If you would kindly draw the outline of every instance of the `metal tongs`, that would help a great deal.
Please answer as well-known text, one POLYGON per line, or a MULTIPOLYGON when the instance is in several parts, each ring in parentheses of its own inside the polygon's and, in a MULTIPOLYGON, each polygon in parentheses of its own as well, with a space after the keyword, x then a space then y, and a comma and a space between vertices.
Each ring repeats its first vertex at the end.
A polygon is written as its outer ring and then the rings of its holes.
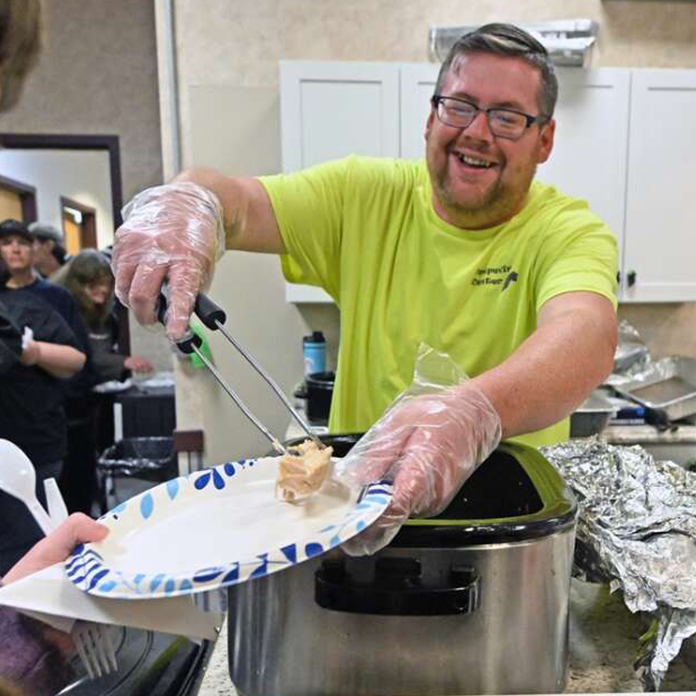
MULTIPOLYGON (((226 315, 223 309, 203 293, 198 293, 194 308, 194 313, 208 329, 220 331, 270 387, 306 434, 321 450, 325 446, 312 431, 306 422, 293 406, 274 380, 261 366, 256 360, 225 328, 226 315)), ((287 454, 286 448, 250 410, 244 402, 229 385, 211 362, 201 351, 202 339, 189 328, 190 336, 175 344, 182 353, 188 354, 195 353, 242 412, 270 442, 275 450, 281 454, 287 454)), ((159 321, 164 325, 168 303, 165 295, 160 293, 157 315, 159 321)))

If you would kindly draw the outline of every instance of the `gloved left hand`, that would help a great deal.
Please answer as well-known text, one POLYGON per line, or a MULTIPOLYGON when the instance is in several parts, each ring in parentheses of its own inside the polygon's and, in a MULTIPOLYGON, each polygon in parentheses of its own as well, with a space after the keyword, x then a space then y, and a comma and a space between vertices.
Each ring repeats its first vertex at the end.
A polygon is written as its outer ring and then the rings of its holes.
POLYGON ((486 396, 469 382, 432 393, 402 396, 364 436, 344 459, 336 464, 334 477, 355 488, 384 478, 394 479, 393 501, 384 514, 363 533, 343 544, 342 548, 351 555, 371 554, 388 544, 409 517, 430 517, 442 512, 477 466, 484 461, 500 442, 502 429, 500 417, 486 396))

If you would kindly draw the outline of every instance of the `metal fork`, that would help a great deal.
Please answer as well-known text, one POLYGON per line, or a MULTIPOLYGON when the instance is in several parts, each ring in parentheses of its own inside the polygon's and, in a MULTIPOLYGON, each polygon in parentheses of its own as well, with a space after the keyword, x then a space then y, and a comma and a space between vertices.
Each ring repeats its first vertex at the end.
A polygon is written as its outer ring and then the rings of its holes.
MULTIPOLYGON (((89 677, 93 679, 117 670, 118 666, 109 626, 93 622, 78 620, 74 623, 71 633, 71 637, 81 660, 89 677)), ((57 526, 68 517, 68 511, 55 479, 49 478, 44 481, 44 486, 49 516, 53 525, 57 526)))
POLYGON ((93 622, 77 620, 72 630, 71 635, 79 656, 90 679, 104 676, 118 670, 118 666, 116 658, 116 652, 111 635, 111 627, 93 622))

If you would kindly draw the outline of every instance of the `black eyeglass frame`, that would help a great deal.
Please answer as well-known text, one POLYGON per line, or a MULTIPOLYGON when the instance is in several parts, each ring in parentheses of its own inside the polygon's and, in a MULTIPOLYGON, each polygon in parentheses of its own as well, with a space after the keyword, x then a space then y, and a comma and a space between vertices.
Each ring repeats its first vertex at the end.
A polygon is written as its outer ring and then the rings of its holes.
POLYGON ((517 137, 511 136, 493 134, 497 137, 515 140, 521 138, 525 131, 536 123, 540 126, 549 121, 551 117, 544 114, 540 114, 535 116, 513 109, 501 107, 496 107, 482 108, 475 104, 467 100, 456 97, 438 94, 431 96, 431 103, 439 120, 450 127, 459 128, 463 130, 469 127, 475 120, 479 112, 485 113, 487 122, 490 130, 490 123, 489 116, 490 112, 499 112, 512 113, 524 117, 526 121, 524 129, 517 137), (443 120, 440 114, 439 107, 443 100, 449 100, 470 106, 474 109, 473 116, 470 123, 466 126, 458 126, 443 120))

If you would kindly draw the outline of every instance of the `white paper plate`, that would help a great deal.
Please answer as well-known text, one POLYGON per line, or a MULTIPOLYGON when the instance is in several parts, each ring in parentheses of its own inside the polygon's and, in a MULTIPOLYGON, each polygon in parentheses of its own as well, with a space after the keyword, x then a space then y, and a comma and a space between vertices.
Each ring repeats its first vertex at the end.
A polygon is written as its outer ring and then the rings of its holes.
POLYGON ((390 502, 392 487, 385 483, 371 484, 361 495, 335 482, 329 482, 302 504, 294 505, 278 500, 274 491, 279 458, 267 457, 229 463, 166 482, 138 495, 107 513, 101 520, 112 531, 103 542, 79 545, 65 563, 66 574, 75 585, 89 593, 107 597, 135 599, 191 594, 234 584, 282 570, 327 551, 358 534, 378 518, 390 502))

